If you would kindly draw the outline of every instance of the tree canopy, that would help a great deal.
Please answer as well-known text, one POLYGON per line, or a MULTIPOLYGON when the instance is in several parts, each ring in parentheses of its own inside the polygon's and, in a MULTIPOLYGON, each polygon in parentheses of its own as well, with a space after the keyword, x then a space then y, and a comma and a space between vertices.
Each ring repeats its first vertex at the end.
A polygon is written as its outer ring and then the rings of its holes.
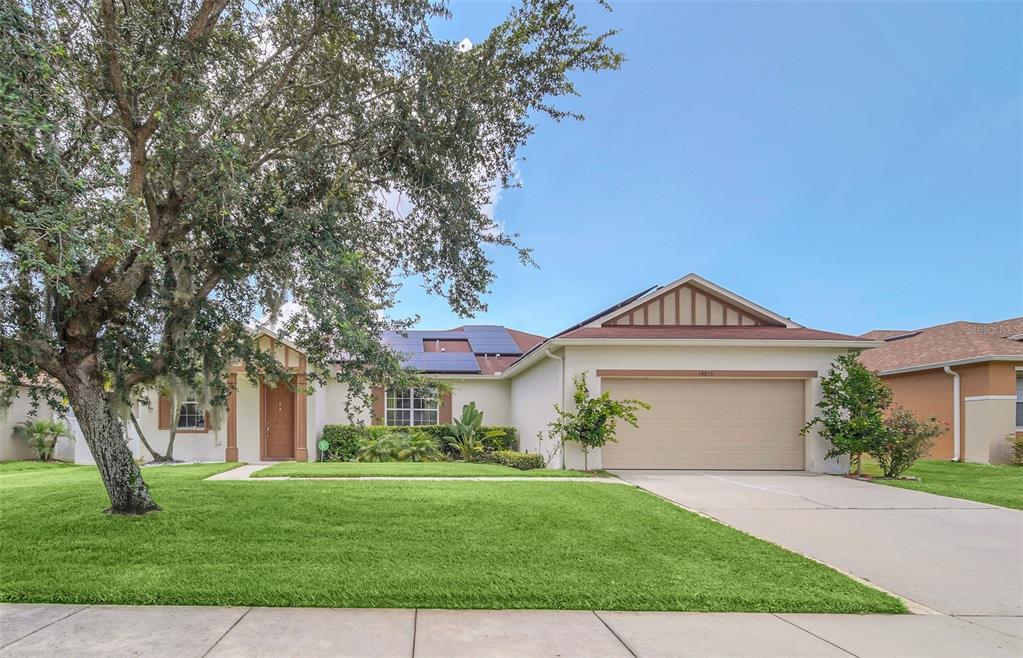
POLYGON ((482 298, 493 278, 487 245, 518 247, 484 211, 495 185, 511 184, 515 155, 531 135, 538 117, 573 118, 552 100, 575 92, 570 73, 618 68, 622 57, 607 44, 612 33, 594 34, 578 23, 572 4, 563 0, 524 0, 482 41, 467 49, 434 37, 430 25, 448 16, 446 5, 422 0, 249 0, 3 0, 0 12, 0 370, 9 386, 28 380, 69 399, 103 476, 115 512, 143 512, 156 507, 129 456, 117 418, 137 390, 161 377, 205 390, 215 403, 226 399, 225 367, 243 361, 251 377, 282 378, 281 366, 249 340, 251 320, 291 299, 301 311, 284 320, 277 330, 306 352, 313 382, 337 379, 355 385, 402 376, 399 361, 378 342, 381 331, 405 325, 387 318, 397 276, 418 275, 462 316, 485 309, 482 298))

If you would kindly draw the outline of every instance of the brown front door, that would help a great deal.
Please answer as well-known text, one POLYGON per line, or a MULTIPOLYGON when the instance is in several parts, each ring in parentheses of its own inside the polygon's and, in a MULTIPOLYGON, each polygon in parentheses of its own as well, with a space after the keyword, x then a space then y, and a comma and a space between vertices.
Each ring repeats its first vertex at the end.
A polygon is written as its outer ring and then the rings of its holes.
POLYGON ((271 460, 294 459, 294 392, 286 384, 282 383, 275 387, 263 384, 265 417, 264 440, 264 458, 271 460))

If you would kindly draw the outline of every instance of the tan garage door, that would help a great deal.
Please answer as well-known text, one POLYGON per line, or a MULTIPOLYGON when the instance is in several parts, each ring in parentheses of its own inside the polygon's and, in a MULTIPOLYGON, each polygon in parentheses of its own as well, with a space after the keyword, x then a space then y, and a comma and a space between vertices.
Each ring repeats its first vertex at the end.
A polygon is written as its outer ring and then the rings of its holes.
POLYGON ((639 412, 639 428, 619 424, 616 443, 610 443, 602 449, 603 468, 639 469, 725 469, 804 470, 804 438, 799 434, 804 421, 804 381, 783 379, 765 380, 736 379, 603 379, 602 386, 616 399, 633 398, 652 404, 651 410, 639 412))

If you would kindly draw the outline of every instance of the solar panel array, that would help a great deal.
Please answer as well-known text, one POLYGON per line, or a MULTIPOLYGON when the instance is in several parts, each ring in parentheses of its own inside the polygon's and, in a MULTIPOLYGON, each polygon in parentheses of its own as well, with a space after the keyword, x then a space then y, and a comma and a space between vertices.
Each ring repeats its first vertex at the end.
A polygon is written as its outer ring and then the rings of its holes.
POLYGON ((517 356, 523 353, 504 327, 489 325, 470 325, 458 331, 410 331, 405 335, 394 332, 384 332, 383 341, 392 351, 400 353, 404 356, 404 365, 424 372, 477 374, 481 371, 476 355, 492 355, 517 356), (468 340, 471 352, 427 352, 424 348, 424 340, 468 340))

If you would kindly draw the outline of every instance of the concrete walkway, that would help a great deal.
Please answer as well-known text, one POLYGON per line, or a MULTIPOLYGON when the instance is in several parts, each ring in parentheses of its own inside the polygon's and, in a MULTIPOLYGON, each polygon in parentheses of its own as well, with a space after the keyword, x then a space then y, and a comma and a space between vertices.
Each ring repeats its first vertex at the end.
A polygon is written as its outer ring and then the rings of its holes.
POLYGON ((813 558, 940 613, 954 615, 1023 616, 1023 512, 985 504, 833 476, 785 472, 666 471, 622 471, 615 474, 658 495, 744 531, 813 558))
POLYGON ((223 481, 250 481, 257 482, 290 480, 303 481, 463 481, 471 482, 488 481, 500 482, 504 481, 555 482, 575 482, 614 484, 634 486, 616 477, 550 477, 484 476, 462 477, 432 476, 364 476, 342 477, 279 477, 275 476, 252 478, 252 474, 271 466, 273 464, 249 464, 211 476, 206 480, 223 481))
POLYGON ((907 615, 732 614, 644 612, 430 610, 127 606, 97 606, 0 604, 0 656, 70 656, 115 658, 123 656, 186 657, 267 656, 329 656, 512 657, 519 656, 640 657, 655 656, 806 657, 937 658, 1023 656, 1023 619, 1002 617, 983 618, 907 615))

